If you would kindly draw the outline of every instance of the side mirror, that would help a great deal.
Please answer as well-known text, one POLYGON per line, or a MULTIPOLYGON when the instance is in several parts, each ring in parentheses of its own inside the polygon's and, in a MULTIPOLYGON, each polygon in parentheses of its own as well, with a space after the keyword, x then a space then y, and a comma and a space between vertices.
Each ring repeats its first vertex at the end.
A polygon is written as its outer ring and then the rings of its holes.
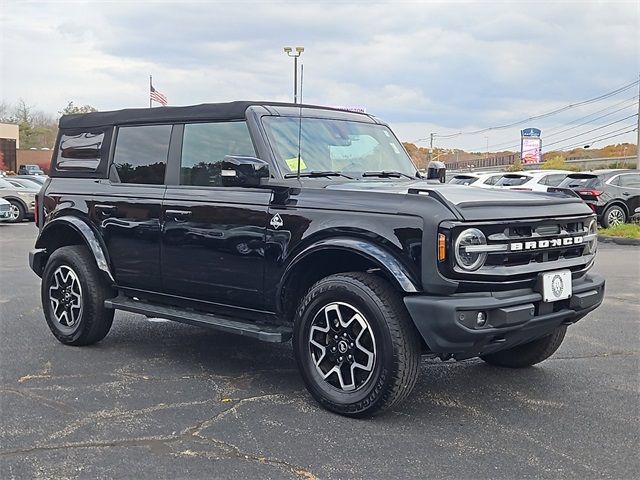
POLYGON ((244 156, 235 156, 230 155, 225 156, 221 164, 221 177, 223 186, 238 186, 255 187, 266 183, 270 175, 269 170, 269 165, 264 161, 254 157, 244 156))

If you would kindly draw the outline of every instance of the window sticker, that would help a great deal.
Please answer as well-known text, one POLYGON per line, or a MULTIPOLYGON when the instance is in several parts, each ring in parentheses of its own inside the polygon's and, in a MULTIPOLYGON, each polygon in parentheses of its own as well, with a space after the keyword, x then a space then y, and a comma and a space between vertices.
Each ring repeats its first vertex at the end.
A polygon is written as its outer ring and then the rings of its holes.
POLYGON ((297 171, 298 169, 298 159, 300 159, 300 171, 306 170, 307 168, 306 164, 305 163, 301 157, 297 156, 285 160, 286 163, 290 171, 297 171))

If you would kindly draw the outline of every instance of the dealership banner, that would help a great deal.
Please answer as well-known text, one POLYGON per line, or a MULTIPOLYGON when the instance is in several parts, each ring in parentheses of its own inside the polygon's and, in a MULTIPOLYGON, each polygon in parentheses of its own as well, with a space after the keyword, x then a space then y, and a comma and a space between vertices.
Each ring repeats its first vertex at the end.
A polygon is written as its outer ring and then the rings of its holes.
POLYGON ((527 128, 522 130, 521 131, 521 158, 522 164, 536 164, 542 162, 542 149, 541 130, 536 128, 527 128))

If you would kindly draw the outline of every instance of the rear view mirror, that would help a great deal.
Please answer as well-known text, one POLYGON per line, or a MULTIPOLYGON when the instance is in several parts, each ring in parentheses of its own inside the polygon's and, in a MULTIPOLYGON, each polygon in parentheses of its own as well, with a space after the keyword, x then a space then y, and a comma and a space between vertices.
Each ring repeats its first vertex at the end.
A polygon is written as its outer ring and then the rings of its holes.
POLYGON ((254 157, 244 156, 233 156, 229 155, 225 156, 221 164, 221 177, 223 186, 242 186, 253 187, 265 184, 270 175, 269 170, 269 165, 264 161, 254 157))

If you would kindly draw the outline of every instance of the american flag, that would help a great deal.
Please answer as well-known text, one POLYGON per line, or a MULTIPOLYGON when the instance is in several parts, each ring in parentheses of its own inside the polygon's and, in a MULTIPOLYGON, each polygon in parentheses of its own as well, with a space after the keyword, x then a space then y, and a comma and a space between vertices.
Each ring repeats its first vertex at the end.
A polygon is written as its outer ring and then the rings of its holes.
POLYGON ((166 106, 168 103, 167 97, 165 95, 158 91, 150 84, 150 98, 151 100, 164 106, 166 106))

